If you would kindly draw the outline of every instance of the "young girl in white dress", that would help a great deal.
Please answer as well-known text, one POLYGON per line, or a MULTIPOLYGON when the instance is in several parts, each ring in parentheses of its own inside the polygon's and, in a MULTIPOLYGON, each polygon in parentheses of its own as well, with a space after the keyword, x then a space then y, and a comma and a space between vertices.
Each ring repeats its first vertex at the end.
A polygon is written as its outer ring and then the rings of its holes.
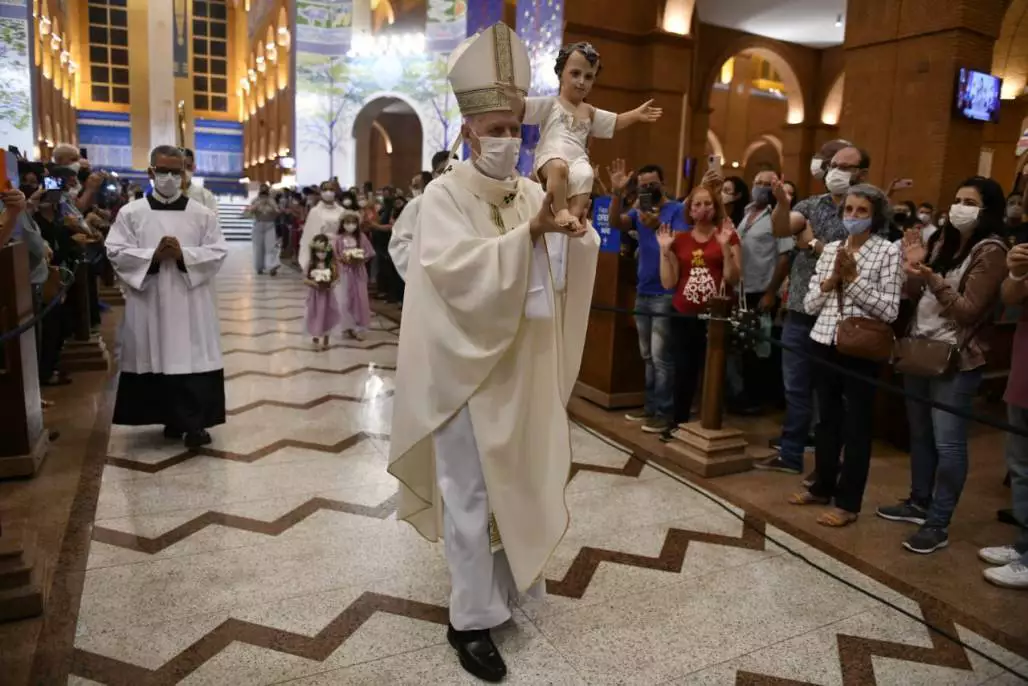
POLYGON ((540 138, 535 155, 535 173, 553 198, 552 207, 558 223, 579 230, 584 222, 593 183, 593 169, 588 157, 587 146, 589 137, 612 138, 615 132, 633 124, 657 122, 662 113, 661 108, 652 107, 652 99, 632 111, 619 114, 599 109, 585 102, 600 70, 600 56, 590 43, 579 42, 561 48, 554 68, 560 80, 559 96, 532 97, 524 98, 513 88, 507 88, 507 95, 516 114, 524 113, 523 124, 540 125, 540 138))

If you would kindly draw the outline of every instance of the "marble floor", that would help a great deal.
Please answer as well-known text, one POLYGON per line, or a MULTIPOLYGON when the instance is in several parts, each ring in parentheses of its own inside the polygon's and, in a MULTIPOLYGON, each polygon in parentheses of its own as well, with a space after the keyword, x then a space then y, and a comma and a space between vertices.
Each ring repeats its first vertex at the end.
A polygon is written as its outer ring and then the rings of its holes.
MULTIPOLYGON (((194 453, 161 439, 159 430, 112 427, 97 504, 75 635, 69 684, 366 685, 475 683, 459 667, 445 639, 448 580, 442 550, 394 519, 396 484, 385 471, 398 329, 391 321, 377 318, 366 342, 335 340, 330 351, 314 352, 302 327, 304 287, 289 269, 274 278, 249 274, 249 246, 236 246, 218 282, 229 413, 228 423, 213 430, 214 444, 194 453)), ((957 685, 1025 683, 1028 661, 940 614, 937 607, 889 588, 752 515, 575 426, 573 475, 566 492, 572 525, 546 569, 548 598, 518 606, 512 622, 495 633, 515 684, 957 685), (927 629, 933 623, 960 643, 927 629)))

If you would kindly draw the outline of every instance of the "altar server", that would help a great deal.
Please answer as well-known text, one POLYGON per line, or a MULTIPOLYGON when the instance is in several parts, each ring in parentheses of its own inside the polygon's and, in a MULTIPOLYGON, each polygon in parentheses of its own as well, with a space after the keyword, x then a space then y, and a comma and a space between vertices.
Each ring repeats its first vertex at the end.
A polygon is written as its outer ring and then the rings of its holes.
POLYGON ((184 439, 186 447, 195 448, 212 442, 206 428, 225 422, 224 378, 214 280, 228 252, 213 211, 182 194, 184 153, 174 146, 159 146, 151 152, 149 175, 153 183, 153 192, 122 207, 106 241, 107 255, 124 288, 126 302, 121 337, 120 374, 113 423, 125 425, 163 425, 165 438, 184 439))

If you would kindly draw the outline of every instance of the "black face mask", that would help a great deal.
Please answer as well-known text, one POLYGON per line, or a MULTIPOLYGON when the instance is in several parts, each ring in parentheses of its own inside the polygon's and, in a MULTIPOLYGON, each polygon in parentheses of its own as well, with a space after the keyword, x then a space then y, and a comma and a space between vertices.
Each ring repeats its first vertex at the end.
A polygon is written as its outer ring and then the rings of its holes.
POLYGON ((28 184, 24 184, 20 186, 19 190, 24 194, 27 199, 34 195, 38 189, 37 185, 28 184))
POLYGON ((80 168, 78 172, 77 171, 77 176, 80 182, 84 184, 89 177, 91 173, 90 169, 86 168, 80 168))

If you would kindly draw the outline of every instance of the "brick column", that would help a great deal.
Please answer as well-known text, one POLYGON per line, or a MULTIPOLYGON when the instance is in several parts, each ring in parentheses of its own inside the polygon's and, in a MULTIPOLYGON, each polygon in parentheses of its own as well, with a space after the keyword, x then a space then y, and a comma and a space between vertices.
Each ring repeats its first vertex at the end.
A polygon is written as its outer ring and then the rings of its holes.
POLYGON ((1006 0, 851 0, 848 4, 845 50, 846 83, 841 136, 865 147, 872 156, 871 182, 884 187, 892 178, 909 177, 916 181, 909 198, 937 203, 950 196, 961 179, 976 173, 985 124, 960 119, 953 113, 957 71, 963 67, 989 72, 1005 8, 1006 0))

